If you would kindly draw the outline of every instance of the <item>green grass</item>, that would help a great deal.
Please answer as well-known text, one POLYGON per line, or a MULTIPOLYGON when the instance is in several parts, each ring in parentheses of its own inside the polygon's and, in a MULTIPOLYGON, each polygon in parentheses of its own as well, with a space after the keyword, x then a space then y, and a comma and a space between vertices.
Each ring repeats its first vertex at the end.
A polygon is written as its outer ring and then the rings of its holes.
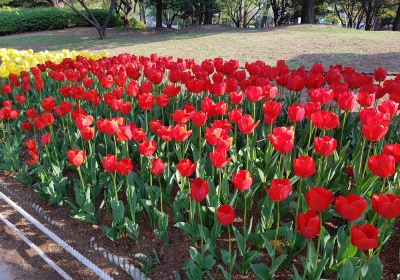
POLYGON ((199 59, 219 57, 238 59, 243 62, 261 59, 269 63, 274 63, 279 59, 285 59, 293 68, 304 64, 308 66, 313 63, 354 65, 361 71, 372 71, 375 67, 385 66, 392 72, 400 72, 400 32, 383 31, 377 32, 370 32, 327 26, 309 25, 305 26, 293 26, 267 30, 240 30, 216 26, 195 28, 185 31, 126 30, 121 28, 107 30, 107 40, 99 41, 95 29, 81 28, 67 30, 32 33, 0 37, 0 46, 4 47, 21 49, 32 48, 36 50, 86 49, 95 50, 108 50, 112 55, 124 52, 142 55, 156 54, 199 59))

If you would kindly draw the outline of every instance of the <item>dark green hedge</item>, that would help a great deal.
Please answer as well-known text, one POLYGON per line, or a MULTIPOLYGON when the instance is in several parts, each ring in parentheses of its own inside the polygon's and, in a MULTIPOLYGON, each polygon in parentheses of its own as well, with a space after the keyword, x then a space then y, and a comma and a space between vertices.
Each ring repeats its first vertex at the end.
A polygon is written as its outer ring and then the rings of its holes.
MULTIPOLYGON (((14 33, 29 32, 46 30, 63 29, 65 28, 91 26, 85 20, 84 18, 78 15, 73 11, 69 9, 45 8, 37 8, 33 9, 0 9, 0 35, 12 34, 14 33)), ((103 22, 107 15, 108 11, 100 9, 93 9, 92 12, 95 15, 99 22, 103 22)), ((117 15, 113 15, 109 23, 109 27, 122 26, 122 21, 117 15)))

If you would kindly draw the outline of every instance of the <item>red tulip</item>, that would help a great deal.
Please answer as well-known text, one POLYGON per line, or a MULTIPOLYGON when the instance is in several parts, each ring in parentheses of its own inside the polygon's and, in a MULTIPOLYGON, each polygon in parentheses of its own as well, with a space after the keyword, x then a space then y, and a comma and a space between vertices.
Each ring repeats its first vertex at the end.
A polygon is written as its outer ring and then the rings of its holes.
POLYGON ((305 112, 305 118, 310 119, 311 119, 312 115, 315 113, 319 112, 321 109, 321 104, 318 102, 309 102, 304 105, 305 112))
POLYGON ((25 141, 25 145, 28 150, 36 150, 37 148, 36 141, 32 139, 29 139, 25 141))
POLYGON ((147 133, 144 132, 142 128, 132 128, 132 126, 130 126, 130 130, 132 135, 132 139, 137 142, 140 143, 141 143, 146 140, 147 136, 147 133))
POLYGON ((117 165, 116 171, 121 175, 129 175, 133 170, 133 164, 130 158, 125 158, 118 162, 117 165))
POLYGON ((166 107, 170 102, 170 100, 168 96, 164 94, 162 95, 160 95, 156 96, 157 105, 162 108, 166 107))
POLYGON ((20 104, 24 104, 26 101, 26 96, 23 94, 17 94, 19 95, 15 96, 16 101, 20 104))
POLYGON ((157 148, 157 144, 156 141, 152 140, 147 140, 139 144, 139 148, 140 154, 146 156, 150 156, 154 154, 157 148))
POLYGON ((28 152, 31 158, 29 160, 29 164, 32 165, 38 162, 39 158, 38 153, 36 150, 28 150, 28 152))
POLYGON ((36 118, 38 114, 36 110, 34 108, 30 108, 26 110, 26 116, 28 119, 32 119, 36 118))
POLYGON ((102 77, 101 81, 101 85, 105 88, 111 88, 114 84, 114 80, 112 76, 111 75, 107 75, 107 76, 102 77))
POLYGON ((173 140, 174 134, 174 127, 172 126, 160 126, 158 130, 157 131, 158 136, 164 141, 166 141, 168 142, 173 140))
POLYGON ((8 84, 4 84, 2 87, 2 92, 7 95, 11 93, 13 91, 13 87, 12 86, 8 84))
POLYGON ((318 128, 320 129, 329 130, 333 129, 339 126, 340 122, 338 116, 334 113, 326 110, 322 110, 314 113, 311 116, 311 120, 313 124, 314 125, 318 128))
POLYGON ((165 169, 165 165, 163 161, 164 160, 162 160, 158 158, 153 158, 152 161, 151 171, 153 175, 161 175, 163 174, 165 169))
POLYGON ((268 193, 269 196, 272 201, 277 201, 281 202, 287 199, 290 194, 292 193, 292 189, 293 189, 289 179, 273 179, 269 188, 268 193))
POLYGON ((177 124, 174 128, 173 133, 173 137, 175 141, 179 142, 183 142, 187 140, 192 134, 192 132, 190 129, 188 132, 187 127, 185 124, 177 124))
POLYGON ((112 154, 107 154, 109 155, 104 156, 102 160, 102 164, 104 169, 108 172, 112 173, 116 171, 117 169, 118 161, 117 156, 112 154))
POLYGON ((337 100, 337 102, 339 106, 340 109, 344 111, 350 111, 354 108, 356 100, 355 96, 352 92, 346 91, 339 93, 337 100))
POLYGON ((178 95, 181 90, 181 88, 180 86, 176 86, 172 84, 167 84, 163 90, 164 94, 171 98, 172 98, 178 95))
POLYGON ((332 90, 328 90, 327 88, 314 88, 309 91, 308 94, 312 102, 318 102, 324 105, 329 103, 334 97, 334 94, 332 90))
POLYGON ((380 82, 385 80, 387 76, 387 72, 386 68, 382 67, 375 69, 374 72, 374 79, 379 82, 380 82))
POLYGON ((244 97, 243 92, 239 91, 240 92, 232 92, 230 93, 230 97, 231 103, 237 105, 237 104, 241 104, 243 101, 244 97))
POLYGON ((375 95, 373 92, 372 94, 368 91, 360 91, 357 97, 357 101, 361 107, 369 107, 373 105, 375 101, 375 95))
POLYGON ((312 239, 317 236, 320 232, 321 227, 320 218, 313 210, 309 210, 304 213, 299 214, 296 219, 297 223, 297 226, 299 233, 303 236, 308 239, 312 239))
POLYGON ((279 116, 281 112, 282 108, 282 104, 278 102, 270 101, 269 102, 265 102, 263 106, 264 115, 264 119, 265 123, 270 125, 276 122, 276 120, 279 116))
POLYGON ((393 194, 374 194, 372 197, 371 202, 372 200, 372 206, 375 212, 386 219, 392 219, 397 217, 400 216, 400 196, 397 196, 393 194))
POLYGON ((315 211, 317 212, 321 212, 327 210, 332 202, 334 201, 334 196, 332 192, 322 187, 314 187, 316 188, 309 189, 306 194, 306 201, 310 208, 315 211))
POLYGON ((47 97, 42 100, 42 106, 41 104, 42 109, 46 111, 47 112, 51 112, 54 108, 56 103, 56 99, 54 97, 50 96, 51 97, 47 97))
POLYGON ((67 157, 70 164, 78 167, 81 165, 82 165, 86 158, 86 152, 82 150, 72 149, 71 149, 67 151, 67 157))
POLYGON ((288 115, 289 119, 293 122, 299 122, 303 120, 305 116, 305 110, 303 105, 302 104, 298 104, 294 103, 287 109, 288 111, 288 115))
POLYGON ((245 134, 249 134, 254 132, 254 130, 258 125, 260 121, 254 122, 254 121, 250 115, 246 114, 247 115, 243 115, 238 122, 238 127, 241 133, 245 134))
POLYGON ((161 120, 154 120, 150 122, 150 128, 154 133, 158 133, 158 130, 163 124, 161 120))
POLYGON ((239 119, 240 120, 242 116, 242 110, 240 109, 232 109, 232 111, 228 112, 228 116, 230 121, 233 123, 238 123, 239 119))
POLYGON ((392 117, 396 114, 399 108, 399 104, 391 100, 385 100, 378 105, 378 110, 383 114, 389 114, 391 118, 392 117))
POLYGON ((151 93, 143 93, 138 97, 139 107, 143 110, 148 110, 152 109, 152 108, 154 104, 154 98, 151 93))
POLYGON ((374 155, 369 158, 368 162, 368 166, 370 170, 373 174, 382 178, 384 178, 389 177, 394 175, 396 171, 395 164, 395 159, 393 156, 384 154, 380 154, 378 155, 374 155))
POLYGON ((298 158, 294 159, 293 165, 294 167, 294 171, 295 175, 302 178, 306 178, 311 176, 315 174, 316 172, 314 159, 311 157, 302 155, 298 158))
POLYGON ((247 87, 245 91, 246 96, 249 101, 254 102, 260 101, 264 97, 262 88, 261 87, 253 86, 249 86, 251 87, 247 87))
POLYGON ((396 164, 400 164, 400 144, 386 144, 384 147, 384 154, 390 155, 394 157, 395 159, 396 164))
POLYGON ((289 152, 293 149, 294 145, 294 127, 292 126, 290 127, 277 127, 273 129, 273 133, 269 134, 268 138, 271 142, 275 149, 276 150, 281 153, 287 153, 289 152))
POLYGON ((216 146, 221 140, 223 135, 223 131, 222 128, 212 128, 206 127, 206 129, 205 138, 207 143, 213 146, 216 146))
POLYGON ((189 159, 181 159, 177 165, 176 166, 177 169, 182 176, 187 177, 191 176, 191 175, 196 169, 197 164, 196 162, 194 163, 189 159))
POLYGON ((191 116, 186 110, 176 110, 175 112, 170 114, 171 118, 177 123, 184 123, 188 122, 191 116))
POLYGON ((210 158, 213 165, 217 168, 222 168, 226 166, 231 160, 231 158, 227 158, 227 151, 224 149, 218 148, 213 151, 210 154, 210 158))
POLYGON ((245 190, 247 190, 251 188, 253 181, 253 179, 249 171, 245 170, 239 170, 238 172, 232 175, 232 180, 234 185, 236 189, 244 191, 245 190))
POLYGON ((48 145, 51 141, 51 135, 50 133, 46 133, 41 136, 41 141, 42 145, 48 145))
POLYGON ((207 120, 207 114, 201 111, 195 111, 191 113, 191 118, 193 123, 197 126, 204 126, 207 120))
POLYGON ((379 229, 375 228, 373 225, 369 224, 365 224, 361 226, 357 225, 354 225, 351 229, 351 243, 360 250, 363 251, 371 249, 374 249, 378 247, 378 241, 379 229))
POLYGON ((84 128, 80 129, 80 132, 83 139, 88 141, 94 138, 95 130, 95 128, 93 127, 82 127, 84 128))
POLYGON ((192 199, 200 203, 200 202, 206 198, 209 192, 209 188, 208 183, 204 180, 200 178, 197 178, 193 180, 190 187, 190 195, 192 199))
POLYGON ((232 224, 235 218, 234 208, 232 206, 228 205, 222 205, 217 208, 217 218, 220 224, 221 223, 223 225, 228 225, 232 224))
POLYGON ((336 139, 326 136, 322 137, 315 137, 314 141, 314 145, 316 153, 326 157, 330 156, 336 149, 337 145, 337 143, 336 139))
POLYGON ((29 131, 31 127, 32 123, 31 125, 31 122, 27 121, 25 121, 21 123, 21 126, 24 131, 29 131))
POLYGON ((368 204, 366 200, 363 198, 355 194, 350 194, 347 196, 339 196, 335 201, 335 210, 345 219, 349 221, 353 221, 356 220, 363 214, 366 209, 368 204))
POLYGON ((374 142, 380 141, 386 134, 388 130, 388 127, 381 124, 375 123, 374 124, 364 125, 362 127, 362 132, 367 141, 374 142))

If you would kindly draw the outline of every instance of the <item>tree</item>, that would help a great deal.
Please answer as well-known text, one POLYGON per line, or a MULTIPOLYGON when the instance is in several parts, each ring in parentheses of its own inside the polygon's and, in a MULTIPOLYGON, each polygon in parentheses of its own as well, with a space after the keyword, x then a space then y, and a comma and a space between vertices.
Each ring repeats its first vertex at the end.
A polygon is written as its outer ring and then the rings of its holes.
POLYGON ((315 0, 304 0, 303 3, 302 7, 301 22, 303 24, 310 24, 315 23, 315 0))
POLYGON ((394 19, 392 30, 395 31, 400 31, 400 1, 399 1, 396 14, 395 21, 394 19))
POLYGON ((85 0, 75 0, 73 3, 72 0, 62 0, 64 4, 71 8, 75 12, 82 17, 98 31, 100 39, 105 39, 105 32, 107 28, 112 15, 116 8, 116 0, 110 0, 110 4, 107 16, 104 22, 101 24, 94 15, 88 7, 87 3, 85 3, 85 0), (75 6, 76 1, 77 2, 81 5, 80 6, 86 11, 84 12, 82 11, 75 6))
POLYGON ((358 0, 334 0, 334 9, 343 27, 351 28, 355 28, 360 26, 364 11, 363 5, 362 1, 358 0), (345 18, 342 18, 344 14, 345 18))
POLYGON ((390 4, 390 0, 362 0, 365 17, 365 30, 372 30, 374 26, 374 20, 379 16, 380 16, 384 8, 388 7, 391 3, 390 4))
POLYGON ((224 8, 227 14, 233 22, 236 27, 241 28, 247 28, 250 23, 255 17, 263 8, 266 4, 265 1, 259 0, 225 0, 220 2, 224 8))
POLYGON ((124 27, 126 27, 129 25, 129 21, 133 16, 133 15, 136 10, 136 6, 137 8, 138 1, 130 0, 117 0, 116 5, 116 11, 118 15, 122 18, 124 23, 124 27))
POLYGON ((280 25, 289 21, 289 16, 287 12, 291 4, 290 0, 272 0, 270 1, 274 16, 274 26, 276 26, 280 25))

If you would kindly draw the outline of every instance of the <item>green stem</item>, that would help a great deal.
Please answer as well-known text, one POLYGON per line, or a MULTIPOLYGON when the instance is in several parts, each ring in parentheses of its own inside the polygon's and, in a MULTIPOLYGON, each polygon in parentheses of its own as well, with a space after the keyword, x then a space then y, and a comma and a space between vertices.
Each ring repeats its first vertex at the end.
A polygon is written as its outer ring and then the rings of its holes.
POLYGON ((247 198, 245 190, 243 193, 244 195, 244 209, 243 226, 243 234, 246 238, 247 234, 246 226, 247 212, 247 198))
POLYGON ((161 176, 158 176, 159 185, 160 191, 160 209, 163 214, 163 191, 161 187, 161 176))
POLYGON ((117 187, 116 182, 116 178, 117 174, 116 176, 116 170, 113 175, 113 179, 114 193, 115 198, 118 202, 117 187))
POLYGON ((230 275, 231 275, 233 267, 232 264, 232 247, 231 234, 230 225, 228 225, 228 238, 230 239, 228 239, 229 261, 229 265, 230 275))
POLYGON ((80 166, 78 166, 77 169, 79 175, 82 188, 82 190, 85 190, 83 177, 81 171, 80 166))
POLYGON ((279 200, 276 205, 277 205, 277 221, 275 233, 275 237, 274 239, 276 243, 275 242, 274 250, 274 252, 277 246, 278 238, 278 237, 280 221, 280 205, 279 200))
POLYGON ((340 141, 339 144, 340 142, 340 147, 342 147, 342 143, 343 139, 344 130, 346 122, 347 113, 345 110, 344 114, 342 126, 341 133, 340 141))

